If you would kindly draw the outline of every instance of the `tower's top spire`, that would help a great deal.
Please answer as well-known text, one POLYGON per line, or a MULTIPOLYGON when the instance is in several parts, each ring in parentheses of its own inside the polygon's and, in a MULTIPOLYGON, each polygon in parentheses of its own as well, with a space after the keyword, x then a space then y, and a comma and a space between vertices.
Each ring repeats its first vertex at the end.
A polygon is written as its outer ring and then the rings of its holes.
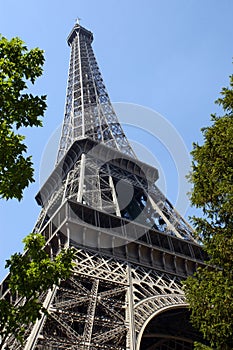
POLYGON ((91 32, 85 28, 80 25, 80 20, 82 19, 78 17, 74 26, 67 39, 68 44, 71 45, 75 37, 80 34, 86 36, 87 40, 90 40, 90 44, 93 40, 93 36, 92 32, 91 32))
POLYGON ((81 138, 88 137, 114 148, 132 157, 136 157, 122 129, 112 106, 97 64, 91 45, 93 38, 93 34, 88 30, 80 25, 79 19, 75 24, 67 39, 68 43, 71 48, 67 93, 65 112, 63 127, 58 155, 57 162, 61 159, 76 140, 81 138))

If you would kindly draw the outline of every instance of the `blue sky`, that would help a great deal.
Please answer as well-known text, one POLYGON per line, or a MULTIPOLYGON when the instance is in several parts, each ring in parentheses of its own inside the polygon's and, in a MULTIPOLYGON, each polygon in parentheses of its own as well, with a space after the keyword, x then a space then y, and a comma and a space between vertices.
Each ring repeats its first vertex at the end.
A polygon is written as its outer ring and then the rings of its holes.
MULTIPOLYGON (((218 108, 214 103, 222 87, 228 85, 228 77, 232 72, 233 4, 232 0, 147 0, 143 1, 133 0, 69 0, 65 1, 57 0, 21 0, 0 0, 0 32, 8 38, 18 36, 23 39, 29 48, 38 47, 44 49, 46 60, 43 77, 39 79, 33 89, 35 93, 48 95, 48 105, 43 128, 24 130, 29 151, 33 156, 36 182, 24 191, 24 198, 19 204, 16 200, 0 201, 0 213, 1 217, 0 234, 0 280, 4 275, 4 261, 13 253, 22 249, 21 239, 32 230, 40 209, 35 202, 34 198, 40 186, 40 165, 44 148, 54 130, 62 123, 64 107, 69 56, 69 48, 66 43, 66 39, 77 17, 81 17, 81 24, 94 33, 93 46, 111 101, 138 104, 158 112, 170 122, 178 133, 190 152, 193 141, 201 140, 200 128, 210 124, 210 113, 218 112, 218 108)), ((168 197, 173 200, 174 192, 177 185, 177 176, 175 166, 166 163, 170 155, 165 153, 144 134, 138 135, 134 128, 127 127, 129 137, 142 142, 145 138, 145 146, 161 161, 164 175, 168 184, 168 197)))

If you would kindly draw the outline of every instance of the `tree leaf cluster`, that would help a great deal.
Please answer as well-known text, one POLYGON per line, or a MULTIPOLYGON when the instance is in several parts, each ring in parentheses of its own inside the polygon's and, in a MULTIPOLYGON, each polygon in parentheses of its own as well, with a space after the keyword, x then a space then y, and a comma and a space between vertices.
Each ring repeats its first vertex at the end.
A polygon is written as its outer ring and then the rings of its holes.
MULTIPOLYGON (((194 326, 201 331, 205 339, 209 342, 213 349, 222 350, 233 349, 233 234, 233 76, 230 76, 230 86, 222 89, 220 98, 216 101, 222 108, 224 112, 223 116, 212 115, 212 125, 202 129, 204 141, 202 146, 195 142, 192 153, 192 171, 189 178, 193 186, 191 197, 191 204, 202 209, 203 217, 193 217, 193 221, 198 236, 203 244, 203 248, 207 253, 209 258, 206 267, 199 268, 196 273, 185 281, 185 291, 191 312, 191 320, 194 326)), ((201 348, 199 343, 195 349, 201 348)))
POLYGON ((41 76, 43 71, 44 58, 43 51, 37 48, 29 50, 20 38, 15 38, 8 40, 4 37, 0 36, 0 196, 5 199, 14 198, 21 199, 24 188, 34 181, 33 176, 33 169, 31 156, 26 156, 27 148, 24 142, 25 137, 18 132, 20 128, 25 127, 42 126, 41 116, 43 116, 46 108, 46 96, 34 96, 30 93, 27 93, 28 84, 34 84, 37 78, 41 76))
POLYGON ((9 335, 14 335, 15 338, 22 342, 25 331, 27 327, 48 312, 43 308, 43 304, 39 297, 42 293, 47 291, 54 286, 58 286, 61 280, 66 279, 70 276, 72 270, 74 254, 74 250, 70 248, 66 250, 64 248, 52 261, 44 249, 45 241, 44 237, 40 234, 31 233, 23 241, 25 244, 24 253, 15 253, 10 259, 6 261, 6 266, 10 271, 8 283, 13 300, 17 294, 18 303, 16 304, 5 298, 0 301, 0 334, 2 341, 0 349, 9 335))

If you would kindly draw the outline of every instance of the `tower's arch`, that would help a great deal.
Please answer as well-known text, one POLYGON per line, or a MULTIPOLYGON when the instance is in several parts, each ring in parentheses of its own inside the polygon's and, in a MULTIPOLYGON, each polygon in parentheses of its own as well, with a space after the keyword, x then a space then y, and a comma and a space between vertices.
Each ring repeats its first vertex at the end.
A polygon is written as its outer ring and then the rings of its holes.
POLYGON ((166 294, 162 295, 156 295, 145 299, 135 305, 135 320, 137 336, 137 341, 136 350, 140 350, 143 336, 147 327, 153 319, 154 320, 157 316, 171 310, 187 307, 187 303, 183 294, 166 294))
MULTIPOLYGON (((137 338, 136 350, 172 350, 176 349, 183 350, 192 350, 195 341, 202 341, 200 334, 193 328, 190 322, 190 314, 185 301, 180 303, 167 305, 162 308, 156 308, 143 324, 137 338)), ((164 301, 166 298, 164 295, 164 301)))

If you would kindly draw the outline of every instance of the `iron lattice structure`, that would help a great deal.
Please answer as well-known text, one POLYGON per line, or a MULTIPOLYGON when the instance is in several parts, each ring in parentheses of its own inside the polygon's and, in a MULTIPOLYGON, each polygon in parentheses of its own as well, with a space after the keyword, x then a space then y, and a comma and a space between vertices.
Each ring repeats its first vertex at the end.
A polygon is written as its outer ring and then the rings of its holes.
MULTIPOLYGON (((74 271, 70 278, 41 296, 49 315, 42 318, 26 332, 24 345, 19 344, 12 336, 7 340, 6 349, 38 350, 43 349, 53 350, 58 349, 95 349, 134 350, 145 349, 167 350, 172 349, 189 350, 193 348, 193 342, 199 338, 190 325, 188 319, 187 305, 181 285, 181 281, 196 270, 197 266, 202 265, 204 260, 203 251, 193 237, 192 229, 179 214, 154 183, 158 178, 158 170, 138 160, 127 140, 114 111, 107 93, 91 47, 93 35, 77 23, 68 38, 71 51, 65 114, 56 167, 36 197, 42 209, 34 230, 43 234, 47 243, 45 248, 53 258, 62 248, 73 246, 76 250, 74 271)), ((10 297, 11 293, 5 280, 1 286, 2 298, 10 297)))
POLYGON ((71 52, 68 79, 67 94, 63 127, 59 150, 57 160, 59 161, 66 153, 75 140, 82 137, 89 137, 96 141, 105 143, 105 144, 133 157, 135 157, 135 154, 127 140, 112 106, 94 55, 91 44, 93 40, 93 34, 89 31, 77 24, 68 37, 68 43, 71 48, 71 52))

